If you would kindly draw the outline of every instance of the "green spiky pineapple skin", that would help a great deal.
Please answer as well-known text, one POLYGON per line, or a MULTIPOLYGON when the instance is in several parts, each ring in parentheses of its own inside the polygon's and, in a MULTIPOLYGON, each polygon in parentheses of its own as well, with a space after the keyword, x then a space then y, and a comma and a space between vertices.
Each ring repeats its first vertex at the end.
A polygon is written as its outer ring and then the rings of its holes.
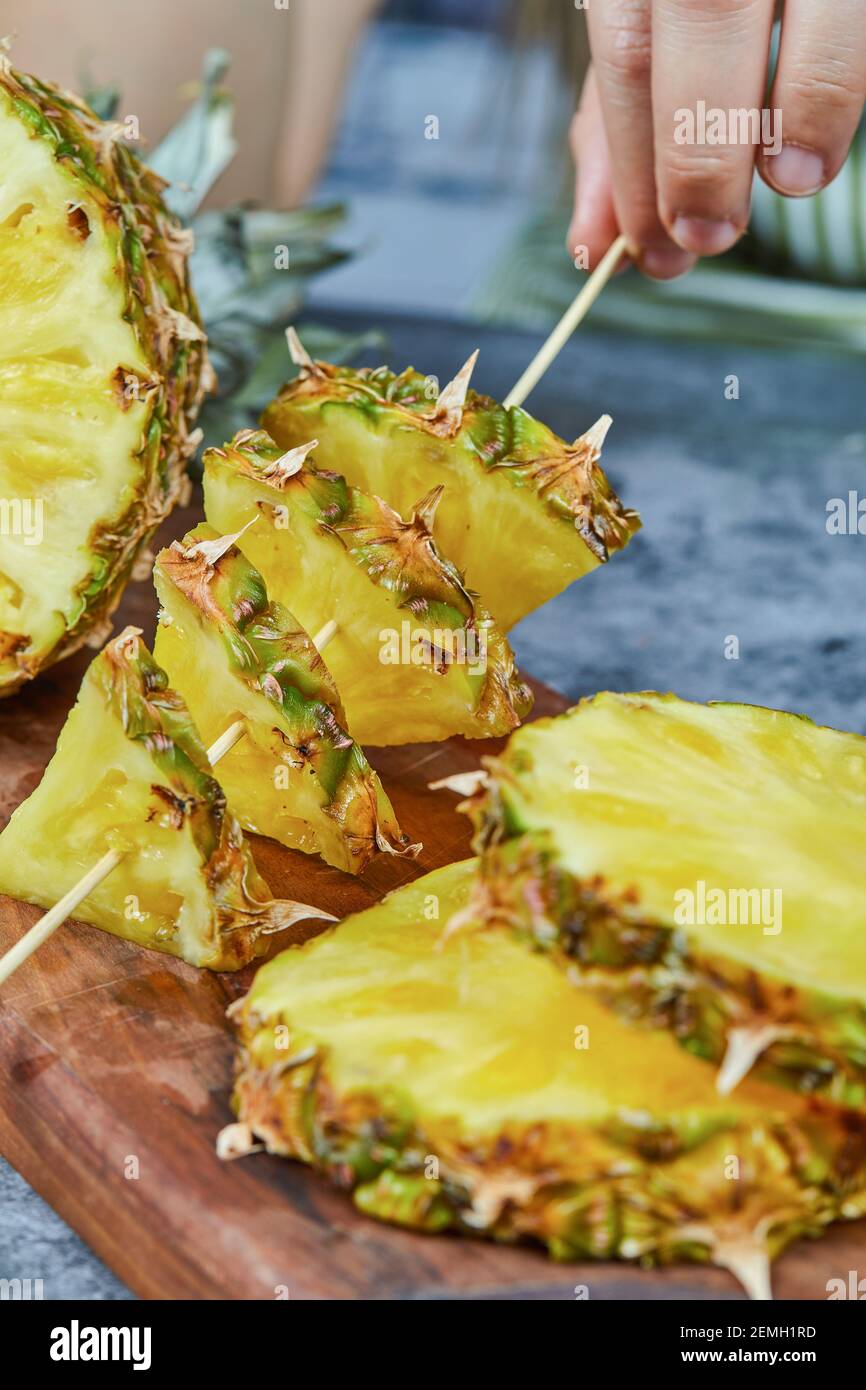
POLYGON ((285 386, 263 414, 262 423, 284 449, 317 438, 319 466, 343 472, 350 483, 382 497, 403 514, 434 481, 445 483, 446 491, 436 519, 435 536, 506 629, 624 547, 641 524, 636 512, 623 507, 596 459, 587 457, 576 468, 574 451, 550 429, 517 406, 507 409, 488 397, 469 390, 460 427, 452 436, 427 420, 437 399, 428 379, 410 367, 398 375, 387 369, 354 369, 320 363, 285 386), (521 545, 521 584, 513 584, 510 554, 499 560, 485 527, 486 509, 501 504, 515 508, 515 543, 521 545))
MULTIPOLYGON (((532 708, 532 690, 518 676, 511 647, 483 604, 468 592, 456 567, 435 548, 427 521, 420 511, 407 523, 384 501, 349 485, 341 475, 305 464, 285 477, 277 476, 283 452, 265 431, 243 431, 225 448, 205 451, 205 508, 209 521, 220 531, 236 531, 257 516, 257 529, 251 529, 240 541, 263 571, 272 593, 279 595, 281 584, 291 594, 292 556, 269 560, 263 546, 264 525, 293 545, 293 515, 299 515, 320 535, 333 537, 375 589, 388 596, 387 625, 404 620, 425 629, 478 639, 482 633, 486 646, 483 670, 473 671, 471 662, 451 666, 446 676, 430 678, 463 681, 467 708, 459 724, 448 726, 435 719, 421 725, 421 712, 407 708, 384 720, 380 709, 369 727, 355 705, 340 666, 349 633, 344 630, 335 640, 331 664, 337 674, 353 730, 363 743, 384 744, 442 739, 458 732, 469 737, 497 737, 512 731, 532 708), (405 732, 397 733, 398 715, 404 716, 405 732)), ((381 670, 381 633, 375 647, 364 647, 364 655, 371 668, 381 670)), ((315 617, 302 608, 299 615, 310 628, 334 616, 327 610, 315 617)), ((354 613, 347 615, 356 632, 362 629, 354 613)), ((349 680, 358 672, 345 668, 349 680)))
MULTIPOLYGON (((200 622, 218 635, 228 674, 263 699, 263 714, 275 721, 279 740, 301 761, 300 778, 313 774, 321 791, 321 819, 291 846, 322 854, 329 863, 350 873, 362 873, 383 843, 395 854, 414 849, 400 829, 385 790, 362 750, 346 731, 346 718, 335 683, 310 637, 287 609, 270 601, 261 575, 234 545, 211 566, 187 554, 191 547, 218 542, 218 533, 205 522, 190 531, 181 543, 158 555, 153 576, 163 609, 154 652, 174 679, 172 629, 179 624, 193 637, 200 622)), ((259 787, 245 796, 239 779, 231 777, 224 763, 222 774, 232 793, 232 806, 247 828, 282 839, 278 829, 262 814, 263 796, 259 787)), ((199 707, 194 690, 183 690, 195 714, 199 707)), ((209 738, 224 730, 208 729, 209 738)), ((230 682, 225 697, 231 700, 230 682)))
MULTIPOLYGON (((475 827, 473 846, 482 858, 475 904, 480 917, 491 924, 508 925, 536 949, 553 955, 564 968, 578 969, 591 987, 625 1019, 640 1025, 667 1028, 691 1053, 719 1066, 725 1057, 728 1031, 756 1012, 766 1020, 783 1019, 790 1035, 771 1043, 755 1063, 754 1073, 763 1080, 855 1109, 866 1110, 866 1009, 861 1002, 794 984, 770 972, 702 948, 686 934, 647 916, 637 896, 629 890, 617 897, 602 877, 579 879, 561 863, 553 836, 521 795, 521 783, 539 779, 532 753, 516 735, 500 759, 488 760, 488 784, 461 805, 475 827)), ((534 736, 561 738, 558 758, 568 764, 567 722, 584 707, 605 700, 659 700, 677 706, 677 696, 602 694, 588 698, 565 715, 535 722, 534 736)), ((851 741, 851 759, 866 759, 864 740, 820 728, 804 717, 775 711, 756 711, 791 722, 792 729, 810 729, 851 741)))
MULTIPOLYGON (((99 217, 99 232, 112 248, 115 275, 123 294, 124 315, 150 368, 141 390, 147 406, 138 452, 138 483, 115 500, 114 508, 93 530, 87 540, 88 573, 63 605, 64 631, 49 650, 31 647, 17 634, 0 634, 0 696, 12 694, 20 685, 102 632, 151 536, 184 491, 187 464, 199 441, 191 430, 212 377, 196 302, 187 276, 187 250, 178 221, 169 214, 161 198, 162 182, 121 142, 106 142, 106 126, 78 99, 46 82, 13 70, 4 58, 0 63, 0 100, 27 129, 32 139, 48 146, 57 165, 69 174, 70 205, 79 197, 86 198, 88 215, 99 217)), ((118 374, 130 364, 117 363, 118 374)))
MULTIPOLYGON (((651 1265, 683 1260, 705 1262, 713 1257, 700 1225, 717 1217, 716 1203, 730 1200, 730 1185, 723 1180, 732 1152, 738 1155, 741 1176, 735 1206, 775 1213, 766 1243, 771 1258, 800 1236, 818 1236, 832 1220, 866 1214, 866 1134, 862 1122, 830 1105, 803 1112, 795 1124, 783 1115, 756 1126, 746 1113, 674 1113, 655 1125, 650 1114, 627 1114, 575 1132, 567 1122, 519 1124, 494 1133, 469 1134, 458 1122, 427 1125, 407 1096, 370 1078, 369 1089, 342 1091, 322 1040, 294 1028, 291 1013, 275 1010, 276 978, 286 954, 262 969, 250 994, 233 1011, 242 1047, 234 1096, 234 1111, 268 1150, 312 1165, 353 1196, 356 1207, 373 1218, 430 1233, 452 1230, 505 1242, 529 1240, 543 1244, 555 1260, 624 1258, 651 1265), (523 1197, 517 1189, 485 1217, 483 1193, 517 1172, 531 1181, 523 1197), (281 1034, 292 1039, 288 1057, 281 1034)), ((476 860, 434 872, 347 923, 371 922, 413 894, 418 903, 436 900, 442 920, 465 910, 472 894, 476 860)), ((417 968, 406 962, 406 980, 417 979, 417 968)))
MULTIPOLYGON (((60 894, 52 891, 53 859, 64 855, 64 844, 55 842, 50 826, 79 803, 83 813, 93 766, 75 767, 84 708, 87 722, 101 711, 132 747, 144 750, 153 768, 149 812, 140 825, 106 823, 99 843, 88 847, 92 862, 108 848, 119 850, 133 859, 148 835, 148 821, 176 826, 178 835, 191 842, 189 878, 178 885, 179 893, 193 884, 205 909, 194 926, 198 938, 193 949, 173 931, 132 931, 120 907, 108 907, 97 897, 85 899, 74 912, 77 918, 149 947, 212 969, 235 971, 266 950, 277 907, 256 868, 237 821, 227 807, 187 708, 134 630, 130 628, 105 647, 88 668, 77 703, 61 733, 56 753, 35 793, 17 809, 0 838, 0 891, 48 909, 60 894)), ((121 902, 125 868, 122 862, 107 881, 121 902)), ((71 888, 86 867, 70 861, 61 891, 71 888)))

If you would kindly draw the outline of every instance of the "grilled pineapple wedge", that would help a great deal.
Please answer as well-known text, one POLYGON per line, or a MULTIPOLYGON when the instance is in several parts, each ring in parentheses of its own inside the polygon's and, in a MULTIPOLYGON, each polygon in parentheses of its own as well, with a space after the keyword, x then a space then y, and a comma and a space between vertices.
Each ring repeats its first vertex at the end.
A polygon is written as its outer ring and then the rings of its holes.
POLYGON ((455 1229, 505 1240, 533 1237, 559 1259, 616 1257, 647 1262, 708 1259, 734 1270, 756 1293, 767 1294, 767 1260, 798 1235, 818 1233, 832 1220, 866 1212, 866 1119, 750 1080, 733 1099, 716 1094, 709 1069, 661 1032, 641 1035, 584 992, 575 990, 548 959, 526 949, 508 929, 443 936, 443 922, 468 908, 475 866, 470 860, 429 874, 300 948, 285 951, 258 971, 251 993, 232 1007, 243 1046, 234 1098, 238 1122, 222 1132, 219 1152, 236 1157, 261 1142, 272 1152, 300 1159, 326 1172, 369 1215, 426 1231, 455 1229))
POLYGON ((94 659, 85 676, 79 696, 61 733, 56 752, 35 792, 17 809, 0 838, 0 892, 47 908, 60 900, 110 848, 125 855, 120 864, 77 908, 75 916, 118 936, 216 970, 236 970, 267 949, 270 936, 305 918, 334 918, 300 903, 273 900, 216 780, 188 711, 144 646, 137 629, 127 628, 94 659))
POLYGON ((284 449, 317 438, 317 461, 320 467, 339 470, 350 483, 386 500, 405 516, 417 499, 439 484, 446 485, 435 523, 435 539, 505 630, 624 547, 641 523, 636 512, 623 507, 598 463, 608 417, 570 445, 521 408, 507 408, 467 388, 474 358, 439 395, 429 393, 431 379, 409 367, 398 375, 386 368, 368 371, 312 361, 291 337, 300 371, 264 412, 262 424, 284 449))
POLYGON ((122 127, 103 124, 76 98, 14 70, 0 53, 0 583, 0 695, 5 695, 89 638, 99 644, 139 552, 178 496, 198 435, 189 432, 211 376, 187 270, 190 239, 161 202, 162 183, 122 144, 122 127))
POLYGON ((728 1092, 755 1063, 763 1079, 866 1110, 866 905, 862 869, 866 859, 866 739, 815 725, 793 714, 734 704, 693 705, 672 695, 603 693, 553 720, 540 721, 513 737, 501 758, 488 764, 488 785, 466 804, 477 826, 476 847, 482 850, 482 877, 472 912, 490 923, 509 923, 630 1019, 670 1030, 688 1050, 721 1066, 717 1084, 728 1092))
POLYGON ((238 718, 246 724, 246 736, 220 760, 219 778, 244 828, 310 854, 320 854, 328 863, 351 873, 360 873, 377 853, 415 854, 419 848, 401 833, 388 797, 359 745, 346 733, 346 720, 334 681, 310 637, 286 608, 269 601, 264 581, 233 542, 204 523, 157 555, 153 574, 162 609, 153 654, 184 698, 207 746, 211 744, 238 718))
POLYGON ((476 738, 504 735, 514 729, 531 706, 531 693, 515 674, 513 653, 500 628, 464 586, 458 572, 433 543, 430 526, 441 489, 421 501, 408 522, 378 498, 351 487, 339 474, 317 470, 305 462, 311 443, 285 454, 264 431, 241 431, 229 446, 205 451, 205 511, 210 524, 224 534, 244 531, 240 547, 262 574, 272 597, 295 613, 306 630, 314 634, 332 620, 339 629, 328 650, 328 664, 343 699, 351 732, 362 744, 385 745, 441 740, 455 734, 476 738))

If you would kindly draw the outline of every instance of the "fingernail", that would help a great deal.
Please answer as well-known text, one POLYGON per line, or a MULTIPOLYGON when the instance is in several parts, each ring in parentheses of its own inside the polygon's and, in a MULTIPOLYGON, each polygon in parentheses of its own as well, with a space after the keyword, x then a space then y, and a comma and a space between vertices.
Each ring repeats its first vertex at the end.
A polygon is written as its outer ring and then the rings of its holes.
POLYGON ((729 219, 721 220, 681 215, 674 219, 672 233, 677 244, 685 250, 699 256, 719 254, 734 245, 741 235, 741 228, 729 219))
POLYGON ((647 248, 641 253, 639 260, 640 268, 650 277, 662 280, 672 279, 687 272, 694 265, 694 256, 674 245, 665 247, 647 248))
POLYGON ((825 167, 823 157, 815 151, 798 145, 785 144, 777 155, 764 155, 764 166, 769 182, 781 193, 790 196, 806 196, 817 192, 825 183, 825 167))

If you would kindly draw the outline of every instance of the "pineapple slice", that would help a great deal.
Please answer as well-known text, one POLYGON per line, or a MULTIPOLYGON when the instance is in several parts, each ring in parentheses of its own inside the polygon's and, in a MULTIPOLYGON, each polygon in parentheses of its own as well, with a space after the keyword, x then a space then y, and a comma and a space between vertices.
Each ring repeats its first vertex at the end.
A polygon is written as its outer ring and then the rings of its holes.
POLYGON ((0 892, 47 908, 60 900, 109 848, 125 854, 118 868, 83 901, 75 916, 116 935, 212 969, 236 970, 267 950, 269 936, 305 918, 334 918, 305 904, 272 900, 216 779, 187 709, 143 645, 138 629, 128 628, 94 659, 38 789, 17 809, 0 838, 0 892))
POLYGON ((284 455, 265 432, 245 430, 224 448, 205 452, 205 507, 208 521, 220 532, 244 532, 241 549, 263 574, 272 597, 290 608, 313 634, 331 620, 339 626, 328 652, 328 663, 345 704, 349 726, 361 744, 384 745, 441 740, 458 733, 473 738, 500 736, 513 730, 531 707, 531 693, 515 674, 513 653, 500 629, 467 590, 454 566, 440 555, 430 536, 432 519, 441 489, 422 500, 408 522, 381 500, 349 486, 339 474, 318 471, 304 462, 312 444, 284 455))
POLYGON ((466 910, 473 883, 474 860, 432 872, 300 948, 285 951, 259 970, 250 993, 232 1007, 244 1046, 234 1095, 238 1122, 224 1131, 217 1151, 235 1157, 263 1142, 269 1151, 305 1160, 353 1191, 356 1206, 372 1216, 430 1232, 452 1228, 500 1239, 535 1238, 557 1258, 621 1258, 646 1262, 708 1258, 739 1273, 755 1292, 767 1295, 767 1259, 801 1234, 818 1234, 830 1220, 866 1212, 866 1120, 752 1081, 733 1099, 722 1099, 713 1088, 710 1071, 661 1032, 643 1035, 623 1024, 584 991, 576 991, 547 958, 526 950, 510 931, 488 930, 443 939, 443 922, 466 910))
POLYGON ((489 763, 489 785, 466 804, 477 826, 476 847, 483 849, 483 881, 472 910, 491 923, 509 922, 629 1018, 670 1029, 683 1046, 721 1066, 718 1085, 729 1092, 755 1063, 764 1079, 866 1109, 866 915, 861 879, 866 855, 866 739, 815 725, 793 714, 734 704, 694 705, 672 695, 603 693, 553 720, 542 720, 513 737, 502 757, 489 763))
POLYGON ((121 127, 104 125, 78 99, 14 70, 0 53, 0 585, 0 695, 6 694, 88 640, 100 642, 139 552, 178 496, 198 436, 189 432, 211 374, 185 265, 191 242, 161 201, 162 183, 120 142, 121 127))
POLYGON ((219 776, 232 807, 246 829, 311 854, 320 854, 328 863, 351 873, 360 874, 377 852, 415 854, 421 848, 401 833, 388 797, 359 745, 346 732, 346 722, 335 684, 312 641, 287 609, 269 601, 263 580, 229 537, 221 538, 204 523, 158 555, 153 574, 162 609, 153 653, 174 686, 182 692, 205 742, 210 746, 235 719, 245 719, 246 737, 220 760, 219 776))
POLYGON ((316 437, 319 466, 341 470, 349 483, 381 497, 405 516, 417 498, 439 483, 446 487, 436 518, 435 539, 507 632, 515 623, 625 546, 640 524, 637 513, 623 507, 598 463, 608 417, 570 446, 521 408, 509 408, 467 389, 474 357, 437 399, 429 393, 431 379, 410 368, 397 375, 387 369, 360 370, 312 361, 290 336, 300 373, 265 411, 261 423, 284 449, 316 437))

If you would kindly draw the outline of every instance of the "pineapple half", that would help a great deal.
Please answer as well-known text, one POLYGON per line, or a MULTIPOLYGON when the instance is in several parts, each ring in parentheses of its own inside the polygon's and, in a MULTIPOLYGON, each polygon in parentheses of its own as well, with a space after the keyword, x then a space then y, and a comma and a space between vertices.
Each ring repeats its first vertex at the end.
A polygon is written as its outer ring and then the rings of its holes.
POLYGON ((756 1063, 762 1079, 866 1109, 866 899, 862 890, 866 853, 866 740, 787 713, 736 704, 692 704, 671 695, 602 693, 557 718, 540 721, 513 736, 501 758, 488 762, 488 783, 466 805, 476 825, 483 870, 471 913, 492 924, 509 923, 631 1020, 671 1030, 684 1047, 720 1066, 718 1087, 729 1092, 756 1063))
POLYGON ((308 632, 315 633, 332 620, 339 630, 328 648, 328 663, 345 705, 349 727, 361 744, 382 745, 441 740, 457 733, 476 739, 511 733, 532 705, 532 694, 516 675, 512 650, 497 624, 465 588, 455 567, 438 552, 430 531, 441 488, 422 500, 408 522, 381 500, 347 484, 340 474, 315 469, 304 461, 314 442, 285 454, 264 431, 244 430, 222 449, 210 448, 204 455, 205 510, 209 523, 223 534, 244 531, 240 547, 262 573, 272 597, 292 610, 308 632))
POLYGON ((298 1158, 326 1172, 368 1215, 429 1232, 454 1229, 504 1240, 532 1237, 559 1259, 614 1257, 651 1263, 680 1259, 709 1260, 734 1270, 756 1294, 768 1296, 767 1260, 797 1236, 818 1234, 832 1220, 866 1213, 866 1119, 752 1080, 725 1100, 714 1090, 710 1071, 661 1032, 643 1035, 627 1026, 506 929, 442 937, 447 917, 466 910, 473 886, 474 860, 431 873, 302 947, 286 950, 259 970, 250 993, 232 1007, 243 1043, 234 1099, 238 1120, 220 1135, 220 1156, 237 1157, 262 1143, 271 1152, 298 1158))
POLYGON ((270 935, 308 917, 334 920, 331 915, 299 903, 273 900, 216 779, 187 709, 145 647, 136 628, 127 628, 92 661, 40 785, 15 812, 0 839, 0 892, 47 908, 60 900, 110 848, 125 854, 120 864, 76 909, 75 916, 115 935, 216 970, 236 970, 267 949, 270 935))
POLYGON ((75 97, 13 70, 0 52, 0 672, 0 695, 5 695, 89 639, 98 646, 140 551, 177 498, 199 436, 190 431, 211 375, 186 268, 192 240, 161 202, 162 184, 121 141, 122 127, 103 123, 75 97))
POLYGON ((377 853, 415 854, 421 849, 401 833, 390 801, 359 745, 346 733, 346 721, 335 683, 310 637, 286 608, 269 601, 264 581, 234 543, 237 537, 221 537, 204 523, 157 555, 153 576, 162 607, 153 655, 185 698, 204 741, 210 746, 237 718, 245 720, 246 736, 221 759, 219 775, 232 807, 246 830, 272 837, 289 847, 322 856, 328 863, 351 873, 360 873, 377 853))
POLYGON ((348 482, 388 501, 400 514, 407 514, 417 498, 444 483, 445 493, 436 516, 435 539, 507 632, 515 623, 624 547, 640 525, 637 512, 624 508, 598 464, 609 416, 570 445, 521 408, 507 408, 467 388, 476 354, 437 398, 429 378, 409 367, 398 375, 384 367, 374 370, 334 366, 310 359, 290 330, 290 344, 300 371, 265 411, 261 423, 284 449, 316 437, 318 465, 342 471, 348 482))

